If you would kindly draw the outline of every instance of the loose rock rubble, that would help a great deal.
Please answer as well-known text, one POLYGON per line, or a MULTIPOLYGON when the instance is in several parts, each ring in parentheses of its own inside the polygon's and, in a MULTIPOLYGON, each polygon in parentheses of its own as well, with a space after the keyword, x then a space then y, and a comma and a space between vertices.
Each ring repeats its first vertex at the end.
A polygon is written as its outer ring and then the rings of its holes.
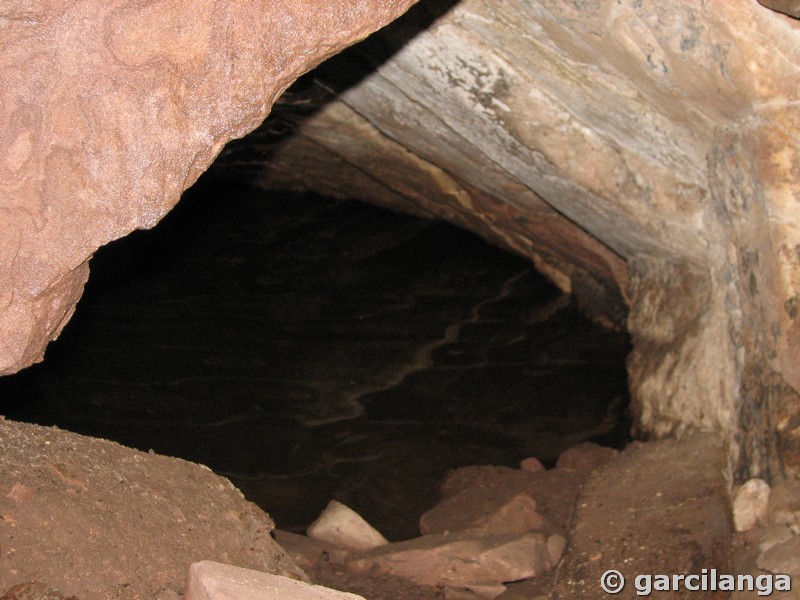
POLYGON ((282 576, 269 574, 210 561, 202 561, 191 565, 185 592, 185 600, 229 600, 233 599, 250 600, 364 600, 361 596, 329 589, 321 586, 306 583, 282 576))
POLYGON ((308 537, 276 530, 275 538, 299 564, 311 572, 323 561, 331 561, 353 575, 386 574, 405 579, 414 584, 439 589, 445 598, 494 600, 506 592, 506 582, 517 582, 545 575, 558 564, 564 551, 573 507, 582 481, 595 468, 614 458, 617 451, 587 443, 568 450, 559 460, 556 468, 546 472, 535 459, 524 459, 520 469, 491 466, 466 467, 451 472, 441 486, 442 501, 420 517, 420 537, 400 542, 378 543, 383 537, 348 508, 334 501, 308 530, 308 537))
MULTIPOLYGON (((349 508, 333 501, 309 530, 313 537, 275 530, 273 536, 280 546, 271 567, 247 566, 248 554, 223 543, 233 509, 213 494, 229 495, 224 481, 179 461, 130 451, 115 445, 53 430, 0 422, 7 444, 0 455, 2 487, 0 529, 9 535, 0 546, 0 558, 12 569, 0 572, 0 591, 11 586, 0 600, 55 600, 70 595, 82 600, 104 597, 179 599, 187 570, 172 575, 156 568, 158 546, 144 539, 136 547, 137 560, 118 567, 128 595, 113 594, 97 564, 106 559, 97 554, 73 554, 63 545, 44 562, 42 552, 52 546, 60 523, 54 522, 38 533, 39 546, 18 543, 30 527, 30 513, 38 498, 62 499, 61 511, 85 505, 96 516, 101 502, 111 503, 117 489, 139 491, 120 500, 119 516, 153 519, 162 512, 173 523, 177 514, 188 520, 177 524, 172 537, 188 536, 187 527, 204 535, 187 540, 199 556, 191 567, 185 593, 187 600, 274 600, 358 599, 381 600, 536 600, 567 598, 605 598, 594 572, 616 567, 632 573, 685 572, 705 568, 735 575, 791 577, 792 591, 777 590, 771 597, 786 600, 800 599, 800 480, 787 480, 771 487, 760 481, 746 483, 729 497, 719 467, 725 456, 713 436, 693 435, 683 439, 633 444, 620 454, 588 443, 568 450, 550 471, 485 465, 453 470, 441 485, 441 501, 420 517, 421 537, 390 543, 349 508), (135 460, 157 467, 162 461, 168 474, 183 473, 194 482, 208 480, 201 505, 182 497, 176 506, 161 501, 171 484, 152 475, 131 488, 138 471, 128 463, 135 460), (16 469, 15 455, 26 448, 25 456, 28 473, 16 469), (292 564, 289 578, 258 571, 280 570, 292 564), (735 520, 737 528, 730 562, 731 526, 735 520), (94 466, 85 469, 87 450, 93 450, 94 466), (147 508, 153 497, 168 510, 147 508), (78 577, 84 583, 80 594, 71 582, 78 577), (7 561, 12 542, 16 543, 13 564, 7 561), (146 590, 147 595, 129 593, 132 588, 146 590), (27 438, 8 444, 23 432, 27 438), (95 495, 106 489, 105 501, 95 495), (108 482, 105 472, 118 474, 108 482), (80 571, 77 560, 88 561, 80 571), (307 577, 318 585, 300 582, 307 577), (58 596, 52 586, 66 592, 58 596)), ((269 547, 273 541, 255 536, 247 544, 251 552, 269 547)), ((732 593, 731 600, 754 600, 762 596, 756 591, 732 593)), ((91 521, 99 539, 113 538, 100 521, 91 521)), ((121 546, 137 540, 131 528, 121 546)), ((636 597, 631 586, 616 597, 636 597)), ((108 560, 130 557, 120 549, 108 560)), ((157 531, 162 544, 166 525, 157 531)), ((692 597, 678 592, 670 598, 692 597)))
POLYGON ((388 540, 353 510, 337 501, 332 500, 316 521, 309 526, 307 532, 309 537, 324 542, 328 542, 356 550, 367 550, 388 544, 388 540))
MULTIPOLYGON (((737 534, 738 570, 756 577, 766 575, 787 575, 791 577, 791 591, 771 595, 782 600, 795 600, 800 598, 800 533, 800 480, 782 481, 771 488, 767 483, 758 479, 751 479, 741 486, 734 495, 733 511, 737 534)), ((755 590, 733 593, 732 600, 746 600, 759 597, 755 590)))

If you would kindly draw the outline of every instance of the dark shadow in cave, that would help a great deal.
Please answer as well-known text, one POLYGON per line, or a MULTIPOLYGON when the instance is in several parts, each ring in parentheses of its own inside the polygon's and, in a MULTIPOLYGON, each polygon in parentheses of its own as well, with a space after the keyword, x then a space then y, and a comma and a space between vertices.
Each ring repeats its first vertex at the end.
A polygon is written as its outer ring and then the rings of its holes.
MULTIPOLYGON (((526 262, 446 223, 415 219, 363 204, 292 193, 268 193, 215 178, 212 168, 155 230, 137 233, 97 251, 85 296, 60 339, 48 348, 46 362, 0 380, 0 412, 10 418, 50 425, 204 463, 227 476, 285 529, 305 529, 332 497, 351 506, 392 540, 417 536, 417 516, 438 501, 438 486, 447 469, 473 464, 514 464, 531 454, 551 464, 564 448, 587 439, 618 447, 628 440, 626 371, 627 335, 605 331, 582 317, 573 302, 553 287, 526 262)), ((224 153, 260 152, 257 160, 269 160, 271 145, 289 137, 303 120, 364 77, 458 1, 421 2, 387 29, 332 59, 293 86, 246 144, 230 143, 224 153)), ((227 167, 226 175, 246 179, 249 173, 227 167)))
POLYGON ((295 134, 304 120, 308 119, 347 90, 357 85, 374 72, 415 37, 435 24, 437 20, 458 4, 461 0, 427 0, 413 6, 401 17, 363 41, 330 58, 316 68, 299 79, 277 100, 264 123, 241 140, 232 140, 225 148, 222 154, 227 173, 235 178, 247 180, 258 173, 258 166, 254 160, 269 161, 274 147, 295 134))
POLYGON ((206 464, 227 476, 286 529, 303 529, 333 497, 353 507, 391 539, 414 537, 418 515, 438 501, 438 484, 448 469, 471 464, 514 464, 530 454, 552 463, 560 451, 587 438, 618 447, 627 440, 625 359, 628 337, 596 327, 526 262, 448 224, 403 216, 363 204, 296 194, 268 194, 205 175, 155 230, 137 233, 100 250, 92 262, 92 277, 72 322, 48 351, 46 362, 0 381, 1 412, 13 419, 47 424, 206 464))

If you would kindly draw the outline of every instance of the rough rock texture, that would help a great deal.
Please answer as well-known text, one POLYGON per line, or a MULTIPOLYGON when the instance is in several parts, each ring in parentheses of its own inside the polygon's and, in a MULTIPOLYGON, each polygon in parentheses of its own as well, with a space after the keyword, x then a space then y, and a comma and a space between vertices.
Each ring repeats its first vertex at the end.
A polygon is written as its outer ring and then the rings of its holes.
POLYGON ((474 584, 493 584, 530 578, 547 572, 552 566, 545 535, 537 532, 500 536, 485 537, 465 532, 450 534, 433 534, 380 547, 360 554, 346 562, 352 572, 361 573, 374 569, 406 578, 420 585, 451 585, 457 587, 467 587, 474 584))
POLYGON ((129 449, 114 443, 47 428, 0 420, 0 591, 32 580, 85 600, 105 598, 176 598, 183 589, 190 564, 205 559, 234 563, 248 568, 304 579, 304 575, 269 536, 273 524, 267 515, 246 500, 229 482, 197 464, 129 449))
POLYGON ((731 443, 730 463, 739 479, 748 475, 777 478, 800 469, 800 324, 797 319, 800 284, 800 213, 796 205, 800 189, 800 107, 796 101, 800 76, 800 22, 754 2, 655 1, 464 0, 458 3, 430 0, 362 46, 323 66, 315 82, 296 92, 306 100, 305 114, 290 111, 247 142, 261 154, 260 161, 233 145, 225 158, 228 166, 268 187, 294 185, 338 195, 354 195, 400 209, 447 218, 530 258, 563 289, 573 291, 598 318, 623 323, 626 305, 631 306, 627 324, 634 346, 629 366, 639 432, 661 436, 690 428, 722 431, 731 443), (337 99, 323 97, 326 88, 341 92, 337 99))
MULTIPOLYGON (((225 165, 270 187, 301 186, 340 196, 358 197, 406 211, 447 218, 527 257, 563 289, 572 291, 598 320, 629 329, 634 343, 629 364, 638 431, 659 436, 688 429, 719 430, 730 443, 729 464, 740 481, 752 476, 773 480, 800 472, 800 210, 800 104, 800 27, 793 2, 669 0, 559 2, 555 0, 429 0, 358 50, 328 63, 312 82, 281 101, 284 117, 270 121, 246 144, 257 156, 232 146, 225 165)), ((3 3, 0 66, 4 84, 0 93, 0 372, 11 372, 35 361, 68 318, 87 275, 86 261, 96 247, 137 227, 152 227, 230 139, 253 129, 292 80, 324 58, 401 14, 414 0, 368 0, 309 3, 271 0, 242 4, 172 0, 151 4, 87 1, 22 3, 3 3)))
POLYGON ((185 596, 186 600, 285 600, 365 600, 360 596, 333 590, 284 577, 211 561, 201 561, 191 565, 187 582, 185 596))
POLYGON ((236 4, 218 0, 166 0, 155 3, 85 0, 10 1, 0 4, 0 74, 0 374, 10 373, 41 359, 45 344, 57 335, 71 315, 88 275, 88 260, 98 247, 135 229, 152 227, 178 200, 180 195, 210 164, 225 143, 260 125, 276 98, 302 73, 401 14, 416 0, 261 0, 236 4))
MULTIPOLYGON (((690 574, 715 568, 721 573, 729 573, 729 566, 732 531, 729 500, 722 471, 726 458, 719 441, 711 434, 695 434, 682 441, 666 440, 629 446, 616 458, 592 473, 581 491, 567 550, 558 570, 553 600, 607 598, 607 594, 600 588, 601 576, 609 569, 618 569, 628 583, 614 598, 638 598, 634 577, 641 574, 673 573, 690 574)), ((690 598, 698 593, 684 589, 664 595, 670 598, 690 598)), ((708 598, 723 598, 722 594, 708 593, 708 598)))
POLYGON ((355 550, 366 550, 387 544, 388 540, 357 513, 348 507, 332 499, 316 520, 308 527, 307 534, 312 539, 335 544, 355 550))

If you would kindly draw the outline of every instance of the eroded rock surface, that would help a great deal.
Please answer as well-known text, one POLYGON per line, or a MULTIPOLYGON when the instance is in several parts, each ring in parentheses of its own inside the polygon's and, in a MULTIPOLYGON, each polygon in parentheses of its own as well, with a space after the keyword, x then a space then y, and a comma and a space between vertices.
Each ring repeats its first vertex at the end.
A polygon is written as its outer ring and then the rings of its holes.
POLYGON ((48 341, 56 336, 70 317, 88 275, 88 260, 98 247, 133 230, 152 227, 178 201, 180 194, 208 167, 224 144, 261 124, 275 99, 302 73, 401 14, 414 0, 335 0, 310 4, 297 0, 262 0, 244 3, 172 0, 150 3, 46 0, 34 3, 13 0, 0 6, 3 35, 0 46, 0 219, 0 374, 12 373, 40 359, 48 341))
MULTIPOLYGON (((793 2, 618 1, 429 0, 356 52, 328 64, 301 94, 284 98, 288 119, 270 122, 246 144, 258 151, 257 159, 232 147, 224 164, 268 187, 300 186, 447 219, 528 257, 563 289, 573 292, 596 319, 632 332, 631 383, 639 431, 660 437, 689 428, 720 431, 730 444, 729 466, 741 481, 753 475, 770 480, 800 472, 800 257, 800 145, 799 128, 800 29, 793 2)), ((327 2, 323 13, 299 1, 262 0, 244 5, 212 1, 139 4, 88 1, 4 4, 0 12, 5 26, 1 50, 0 145, 0 372, 9 373, 35 361, 69 317, 87 276, 87 260, 97 247, 136 228, 153 226, 229 140, 256 128, 285 87, 315 64, 401 14, 414 0, 327 2)))
POLYGON ((225 159, 227 166, 270 187, 301 186, 336 195, 353 195, 402 210, 445 218, 532 259, 540 269, 607 323, 625 323, 625 305, 634 347, 629 365, 640 432, 662 436, 689 428, 722 431, 731 444, 730 462, 738 476, 778 477, 800 469, 799 332, 796 303, 800 287, 800 217, 796 206, 800 183, 797 92, 800 79, 800 23, 755 2, 724 3, 590 0, 586 2, 465 0, 457 2, 425 2, 369 42, 321 68, 316 83, 298 92, 319 105, 310 115, 285 119, 283 128, 267 127, 248 141, 270 160, 250 161, 233 146, 225 159), (374 65, 353 77, 353 64, 374 65), (342 91, 337 97, 323 98, 328 89, 342 91))

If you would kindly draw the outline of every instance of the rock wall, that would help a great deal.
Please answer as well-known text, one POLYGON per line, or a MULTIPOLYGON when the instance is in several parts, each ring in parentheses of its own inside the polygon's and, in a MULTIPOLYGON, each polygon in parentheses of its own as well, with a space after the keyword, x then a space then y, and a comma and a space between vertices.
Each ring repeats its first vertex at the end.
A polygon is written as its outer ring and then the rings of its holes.
MULTIPOLYGON (((574 292, 599 321, 628 327, 635 346, 628 366, 640 433, 660 436, 689 429, 718 430, 730 441, 730 459, 737 476, 800 474, 800 326, 797 321, 800 286, 799 135, 800 23, 753 0, 709 3, 704 0, 573 0, 424 0, 404 18, 325 66, 304 86, 284 97, 258 134, 227 150, 220 167, 269 187, 296 186, 376 202, 404 211, 446 218, 530 258, 563 289, 574 292)), ((366 0, 310 3, 293 0, 236 3, 172 0, 150 3, 55 1, 3 4, 4 35, 0 52, 1 91, 0 240, 0 373, 9 373, 35 361, 69 317, 88 273, 86 262, 97 247, 136 228, 153 226, 230 140, 258 126, 282 91, 307 69, 402 13, 414 0, 366 0)), ((791 2, 762 1, 790 13, 791 2)))
POLYGON ((263 0, 233 3, 220 0, 163 0, 156 2, 77 0, 13 0, 0 4, 0 75, 0 374, 9 374, 41 359, 47 342, 56 337, 71 315, 88 275, 88 260, 97 248, 136 229, 153 227, 213 160, 225 143, 252 130, 264 120, 276 98, 302 73, 400 15, 416 0, 263 0))
POLYGON ((313 83, 295 92, 317 110, 275 119, 242 145, 232 145, 221 158, 223 168, 269 187, 300 186, 340 196, 354 195, 398 209, 443 217, 530 258, 563 289, 574 292, 609 325, 626 320, 635 347, 628 363, 640 434, 661 436, 690 429, 722 431, 731 442, 731 465, 740 477, 748 473, 779 477, 800 467, 797 355, 798 228, 798 97, 800 38, 797 21, 749 0, 722 3, 663 1, 462 0, 458 2, 426 1, 376 36, 320 68, 313 83), (253 162, 247 158, 254 147, 269 159, 253 162))

